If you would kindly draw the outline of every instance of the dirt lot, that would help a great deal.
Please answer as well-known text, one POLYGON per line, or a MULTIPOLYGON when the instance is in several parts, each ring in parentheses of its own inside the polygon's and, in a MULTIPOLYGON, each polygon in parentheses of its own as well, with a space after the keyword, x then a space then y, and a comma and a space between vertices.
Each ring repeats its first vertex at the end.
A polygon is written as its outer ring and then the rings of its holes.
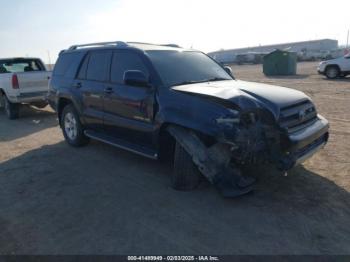
POLYGON ((14 121, 7 120, 1 111, 0 120, 0 254, 188 254, 350 254, 350 79, 329 81, 315 74, 316 63, 299 64, 299 75, 294 77, 267 78, 262 75, 260 66, 248 66, 232 67, 237 78, 286 86, 304 91, 313 98, 320 112, 330 120, 332 133, 329 144, 326 149, 311 159, 305 165, 292 170, 287 178, 268 168, 256 170, 251 173, 258 178, 255 193, 232 200, 223 199, 207 182, 197 191, 185 193, 174 192, 169 185, 170 166, 156 162, 95 142, 82 149, 73 149, 65 144, 54 114, 49 110, 23 109, 21 119, 14 121))

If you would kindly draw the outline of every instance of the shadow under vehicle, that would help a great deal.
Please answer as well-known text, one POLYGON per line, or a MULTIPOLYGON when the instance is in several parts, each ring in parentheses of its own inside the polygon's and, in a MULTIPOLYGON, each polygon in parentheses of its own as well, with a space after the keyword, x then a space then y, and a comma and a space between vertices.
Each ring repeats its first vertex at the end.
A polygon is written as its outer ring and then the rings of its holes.
POLYGON ((0 164, 0 210, 0 251, 2 255, 11 254, 76 254, 85 255, 94 254, 165 253, 169 252, 198 254, 209 253, 221 255, 236 254, 291 255, 349 254, 350 228, 346 226, 350 220, 350 195, 348 191, 324 176, 300 166, 290 171, 290 175, 286 177, 267 169, 259 168, 245 171, 258 179, 255 192, 238 199, 223 200, 207 182, 203 182, 197 190, 180 194, 170 188, 167 174, 172 171, 170 165, 155 162, 125 151, 109 147, 97 142, 92 142, 90 146, 78 150, 67 146, 63 141, 55 144, 34 149, 0 164))

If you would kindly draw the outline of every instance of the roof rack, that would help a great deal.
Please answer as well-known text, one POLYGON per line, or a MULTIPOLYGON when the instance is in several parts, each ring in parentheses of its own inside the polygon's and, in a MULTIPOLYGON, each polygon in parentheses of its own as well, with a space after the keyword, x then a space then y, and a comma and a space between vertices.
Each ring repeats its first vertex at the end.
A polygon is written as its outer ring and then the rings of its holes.
POLYGON ((137 44, 150 45, 154 45, 156 44, 142 42, 127 42, 127 44, 137 44))
POLYGON ((180 48, 182 47, 176 44, 164 44, 160 46, 172 47, 176 48, 180 48))
POLYGON ((119 46, 127 46, 127 43, 120 41, 116 41, 112 42, 108 42, 92 43, 79 45, 75 45, 71 46, 68 50, 75 50, 79 48, 93 47, 104 46, 112 45, 119 46))
POLYGON ((162 46, 167 47, 182 48, 179 45, 175 44, 159 44, 161 45, 157 44, 148 43, 140 42, 127 42, 127 44, 142 44, 147 45, 162 46))

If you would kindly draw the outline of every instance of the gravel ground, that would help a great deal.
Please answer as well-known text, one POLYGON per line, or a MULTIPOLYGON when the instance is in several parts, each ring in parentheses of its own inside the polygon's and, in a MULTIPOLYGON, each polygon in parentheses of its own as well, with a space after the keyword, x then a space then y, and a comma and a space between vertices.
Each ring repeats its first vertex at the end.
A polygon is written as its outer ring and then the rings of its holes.
POLYGON ((286 177, 267 167, 249 171, 258 179, 255 192, 237 199, 224 199, 207 183, 203 183, 199 189, 193 192, 181 193, 171 189, 169 183, 170 165, 149 160, 94 141, 87 147, 76 149, 69 147, 64 141, 54 113, 50 109, 40 110, 25 107, 21 112, 21 119, 14 121, 8 121, 2 111, 0 117, 0 254, 217 254, 350 254, 350 79, 330 81, 315 73, 316 63, 301 63, 298 76, 266 78, 261 72, 261 66, 232 66, 236 78, 285 86, 304 91, 314 100, 320 112, 330 120, 332 134, 328 146, 302 166, 296 168, 286 177))

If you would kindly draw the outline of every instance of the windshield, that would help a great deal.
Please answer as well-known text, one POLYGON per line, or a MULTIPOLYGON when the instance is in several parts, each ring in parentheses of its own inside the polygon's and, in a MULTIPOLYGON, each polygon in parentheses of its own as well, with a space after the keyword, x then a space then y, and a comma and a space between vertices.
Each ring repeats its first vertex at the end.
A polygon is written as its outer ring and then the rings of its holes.
POLYGON ((169 86, 183 85, 187 84, 212 81, 231 80, 234 79, 219 65, 203 53, 195 51, 183 51, 185 52, 168 50, 153 50, 151 51, 146 51, 159 74, 165 84, 169 86))
POLYGON ((0 74, 3 73, 14 73, 27 72, 38 71, 42 71, 43 69, 41 65, 37 60, 29 59, 17 59, 13 60, 0 60, 0 74))

